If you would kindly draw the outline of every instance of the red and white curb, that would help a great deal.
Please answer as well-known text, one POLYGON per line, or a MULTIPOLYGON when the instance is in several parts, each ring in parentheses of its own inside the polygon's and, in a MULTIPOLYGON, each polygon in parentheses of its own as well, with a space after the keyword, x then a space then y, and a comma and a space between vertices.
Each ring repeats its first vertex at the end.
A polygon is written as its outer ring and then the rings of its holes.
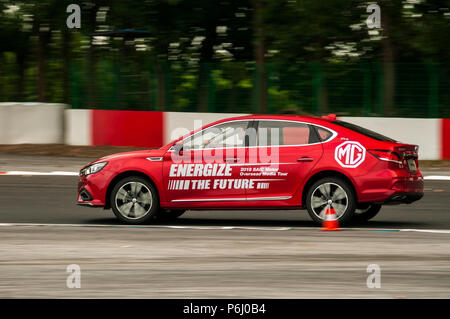
POLYGON ((78 176, 80 172, 60 171, 43 172, 31 171, 9 171, 5 172, 0 172, 0 176, 4 175, 17 176, 78 176))

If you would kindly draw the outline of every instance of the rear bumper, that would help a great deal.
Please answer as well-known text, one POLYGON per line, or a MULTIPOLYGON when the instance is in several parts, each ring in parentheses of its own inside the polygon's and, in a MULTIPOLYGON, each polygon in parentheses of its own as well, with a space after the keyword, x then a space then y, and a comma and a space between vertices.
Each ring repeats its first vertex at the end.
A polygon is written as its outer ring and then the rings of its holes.
POLYGON ((393 195, 381 204, 389 205, 404 204, 409 204, 421 199, 424 195, 424 193, 412 192, 414 193, 403 192, 401 193, 397 193, 393 195))
POLYGON ((359 177, 356 184, 358 192, 358 202, 363 203, 384 203, 388 204, 401 203, 411 203, 422 198, 424 194, 424 183, 423 176, 418 172, 414 175, 398 170, 385 170, 380 172, 376 172, 359 177))

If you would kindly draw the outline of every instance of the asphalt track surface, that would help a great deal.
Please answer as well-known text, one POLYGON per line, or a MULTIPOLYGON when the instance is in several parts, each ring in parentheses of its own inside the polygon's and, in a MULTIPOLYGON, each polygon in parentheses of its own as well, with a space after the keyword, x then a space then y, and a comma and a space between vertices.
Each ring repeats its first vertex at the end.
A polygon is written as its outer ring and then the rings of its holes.
POLYGON ((75 205, 77 178, 64 176, 0 176, 0 297, 103 298, 376 298, 450 298, 450 181, 426 181, 425 198, 410 205, 387 206, 369 223, 361 225, 350 225, 340 232, 321 232, 310 220, 306 211, 191 211, 174 221, 139 227, 120 225, 109 210, 80 207, 75 205), (81 289, 66 288, 66 266, 74 263, 81 267, 81 289), (368 275, 367 266, 375 263, 381 268, 381 288, 368 288, 366 282, 368 275))
MULTIPOLYGON (((0 223, 41 223, 74 224, 119 224, 111 210, 105 210, 98 208, 81 207, 76 205, 76 194, 77 177, 55 176, 0 176, 0 223)), ((409 205, 384 206, 379 214, 366 225, 357 225, 358 227, 377 228, 410 228, 433 229, 450 229, 450 181, 425 181, 425 196, 419 201, 409 205)), ((192 211, 188 212, 180 218, 171 222, 172 225, 182 225, 237 226, 275 226, 298 227, 314 227, 306 211, 302 210, 291 211, 287 210, 269 211, 230 211, 192 211)))

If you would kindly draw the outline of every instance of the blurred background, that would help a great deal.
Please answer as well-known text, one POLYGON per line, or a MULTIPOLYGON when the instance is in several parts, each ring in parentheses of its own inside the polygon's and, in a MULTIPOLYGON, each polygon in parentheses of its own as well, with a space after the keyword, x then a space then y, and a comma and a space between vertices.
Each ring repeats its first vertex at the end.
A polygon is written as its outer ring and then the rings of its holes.
POLYGON ((450 0, 121 0, 0 0, 0 227, 0 261, 0 297, 15 298, 63 297, 88 298, 381 298, 449 298, 450 202, 450 0), (177 129, 191 130, 223 118, 251 113, 337 114, 340 118, 403 142, 419 145, 420 169, 426 181, 424 199, 412 205, 386 206, 373 220, 350 231, 326 233, 317 231, 307 214, 296 211, 190 211, 177 220, 139 228, 119 225, 111 212, 76 206, 78 171, 94 159, 117 152, 160 147, 174 139, 177 129), (66 265, 81 265, 83 289, 66 289, 66 265), (382 265, 382 289, 367 289, 367 265, 382 265), (381 8, 380 26, 371 29, 368 24, 368 6, 376 4, 381 8), (80 28, 71 28, 76 10, 67 10, 72 3, 80 7, 80 28))
POLYGON ((380 0, 376 2, 381 8, 381 27, 369 29, 365 21, 369 15, 365 9, 375 1, 347 0, 237 0, 196 0, 84 1, 79 3, 81 10, 81 28, 68 29, 66 22, 69 15, 65 8, 75 1, 55 0, 28 1, 0 0, 0 102, 37 102, 64 103, 75 109, 91 109, 246 113, 276 113, 291 112, 317 114, 332 113, 350 116, 430 117, 435 118, 450 117, 450 40, 450 0, 380 0))

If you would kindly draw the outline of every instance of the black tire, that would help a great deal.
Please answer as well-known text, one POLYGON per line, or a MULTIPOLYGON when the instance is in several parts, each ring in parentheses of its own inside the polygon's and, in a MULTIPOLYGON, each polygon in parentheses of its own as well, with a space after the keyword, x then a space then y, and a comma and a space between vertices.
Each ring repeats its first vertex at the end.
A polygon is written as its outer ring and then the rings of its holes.
POLYGON ((114 213, 119 220, 128 224, 143 224, 148 222, 155 217, 159 209, 159 200, 156 188, 147 179, 136 176, 131 176, 120 180, 114 187, 111 193, 110 202, 111 207, 114 213), (126 213, 128 208, 130 210, 128 214, 126 213))
POLYGON ((306 195, 306 208, 312 220, 320 225, 325 220, 323 215, 326 209, 327 208, 336 208, 337 218, 340 224, 346 224, 352 219, 356 206, 356 197, 352 188, 346 181, 338 177, 325 177, 315 182, 309 188, 306 195), (327 185, 331 185, 329 191, 332 194, 322 194, 322 192, 319 188, 327 189, 327 185), (328 200, 334 197, 336 201, 330 205, 328 200), (313 193, 314 195, 314 210, 313 207, 313 193), (324 195, 321 197, 317 196, 319 195, 324 195), (326 203, 321 205, 320 203, 326 203))
POLYGON ((382 205, 380 204, 370 204, 366 206, 368 207, 361 207, 356 209, 354 214, 352 220, 356 222, 366 222, 374 217, 378 214, 381 209, 382 205))
POLYGON ((181 210, 163 209, 161 207, 156 217, 159 220, 172 220, 177 218, 184 214, 187 211, 185 210, 181 210))

